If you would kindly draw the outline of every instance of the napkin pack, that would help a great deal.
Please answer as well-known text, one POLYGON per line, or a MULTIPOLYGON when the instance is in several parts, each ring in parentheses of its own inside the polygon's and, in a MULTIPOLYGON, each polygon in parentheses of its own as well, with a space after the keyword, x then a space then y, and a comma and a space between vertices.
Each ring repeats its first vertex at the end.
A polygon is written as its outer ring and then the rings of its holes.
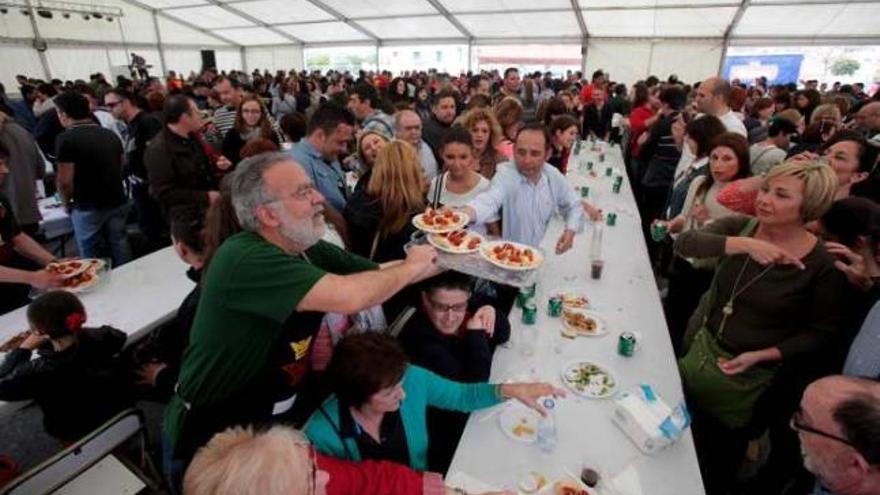
POLYGON ((682 401, 672 409, 648 384, 641 384, 636 389, 623 393, 616 399, 612 416, 612 420, 635 444, 641 451, 647 454, 653 454, 676 442, 691 423, 691 419, 686 407, 682 401))

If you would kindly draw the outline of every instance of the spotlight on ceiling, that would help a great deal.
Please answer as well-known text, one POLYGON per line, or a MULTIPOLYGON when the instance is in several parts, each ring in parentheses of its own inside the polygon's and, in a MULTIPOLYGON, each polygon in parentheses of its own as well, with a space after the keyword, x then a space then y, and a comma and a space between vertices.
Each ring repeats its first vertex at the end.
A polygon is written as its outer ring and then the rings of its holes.
POLYGON ((30 11, 27 9, 21 9, 21 11, 22 15, 27 16, 31 15, 30 14, 30 11))
POLYGON ((70 14, 66 12, 61 14, 64 19, 68 19, 70 18, 70 14))
POLYGON ((92 15, 95 19, 102 19, 103 17, 103 15, 101 13, 97 12, 93 12, 92 15))
POLYGON ((39 16, 48 19, 52 19, 53 17, 53 13, 49 10, 43 9, 39 9, 36 11, 39 16))
POLYGON ((106 19, 108 22, 113 22, 113 18, 108 16, 106 19))
POLYGON ((90 20, 90 16, 87 14, 83 14, 83 19, 86 20, 90 20))
POLYGON ((7 14, 8 12, 8 8, 4 7, 0 7, 0 14, 7 14))

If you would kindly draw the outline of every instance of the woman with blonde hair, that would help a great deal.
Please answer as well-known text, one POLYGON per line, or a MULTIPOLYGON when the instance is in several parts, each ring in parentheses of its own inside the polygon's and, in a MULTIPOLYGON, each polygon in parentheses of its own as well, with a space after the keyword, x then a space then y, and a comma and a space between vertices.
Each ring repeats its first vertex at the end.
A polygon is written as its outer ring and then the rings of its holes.
POLYGON ((460 123, 470 134, 474 153, 477 158, 478 171, 485 179, 490 179, 494 176, 497 164, 506 161, 505 156, 501 154, 497 148, 502 138, 502 131, 499 123, 492 111, 486 108, 473 108, 461 116, 460 123))
POLYGON ((411 218, 425 209, 426 183, 417 152, 408 142, 395 140, 380 151, 373 166, 371 176, 364 189, 355 192, 346 205, 344 215, 347 222, 351 241, 351 251, 379 262, 405 258, 403 246, 410 240, 410 236, 415 230, 411 223, 411 218))
POLYGON ((506 159, 513 159, 513 148, 517 133, 521 124, 524 111, 523 106, 516 98, 510 97, 506 97, 497 102, 494 108, 494 113, 499 123, 502 133, 502 138, 498 145, 498 150, 506 159))
POLYGON ((835 259, 826 249, 822 241, 804 227, 821 216, 833 203, 838 182, 833 170, 822 162, 796 163, 789 161, 769 169, 755 203, 756 217, 729 216, 681 234, 674 245, 679 257, 719 259, 713 282, 694 313, 685 337, 685 355, 678 361, 690 411, 694 414, 694 436, 708 493, 720 493, 733 483, 748 440, 759 435, 769 423, 782 421, 781 416, 790 415, 800 395, 798 388, 811 370, 803 366, 823 358, 822 350, 834 344, 843 321, 843 307, 847 281, 834 265, 835 259), (773 399, 775 407, 761 407, 762 414, 755 414, 756 408, 773 399), (781 394, 767 392, 771 384, 774 391, 785 391, 781 394))

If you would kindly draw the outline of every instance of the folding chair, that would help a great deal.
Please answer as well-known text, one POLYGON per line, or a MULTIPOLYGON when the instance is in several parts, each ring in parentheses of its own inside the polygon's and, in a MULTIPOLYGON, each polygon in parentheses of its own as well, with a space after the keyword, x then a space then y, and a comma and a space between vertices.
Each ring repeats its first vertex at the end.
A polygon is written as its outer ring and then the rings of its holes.
POLYGON ((122 412, 88 435, 14 480, 0 491, 0 495, 39 495, 51 493, 88 493, 92 494, 105 493, 139 493, 145 490, 157 491, 161 484, 161 478, 148 453, 148 440, 143 413, 137 409, 129 409, 122 412), (128 444, 133 437, 138 439, 137 447, 122 457, 114 455, 114 451, 128 444), (137 463, 133 462, 128 457, 134 457, 137 463))

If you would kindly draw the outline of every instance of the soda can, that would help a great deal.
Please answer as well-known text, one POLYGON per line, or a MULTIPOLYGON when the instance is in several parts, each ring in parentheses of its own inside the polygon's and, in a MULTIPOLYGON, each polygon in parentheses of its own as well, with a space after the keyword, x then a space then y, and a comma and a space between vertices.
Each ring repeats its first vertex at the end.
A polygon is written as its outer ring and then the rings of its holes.
POLYGON ((594 163, 591 161, 587 161, 587 169, 588 171, 592 171, 594 167, 594 163))
POLYGON ((580 189, 580 193, 582 198, 587 198, 589 195, 589 186, 582 186, 580 189))
POLYGON ((652 239, 656 242, 661 242, 666 238, 667 234, 668 227, 666 222, 659 221, 654 223, 652 227, 651 232, 652 239))
POLYGON ((612 167, 608 166, 605 170, 605 176, 607 177, 611 177, 613 172, 613 171, 612 167))
POLYGON ((549 299, 548 304, 548 315, 551 317, 557 317, 561 316, 563 308, 563 302, 561 297, 555 296, 549 299))
POLYGON ((616 194, 620 193, 621 188, 621 184, 615 181, 615 182, 612 186, 612 192, 616 194))
POLYGON ((608 226, 614 226, 616 223, 617 214, 614 212, 608 212, 606 216, 606 222, 608 226))
POLYGON ((618 344, 618 354, 625 357, 632 357, 634 353, 636 345, 636 339, 635 335, 631 332, 622 332, 619 337, 618 344))
POLYGON ((614 184, 620 186, 618 185, 622 185, 623 181, 623 176, 621 175, 616 175, 614 178, 614 184))
POLYGON ((530 299, 522 306, 522 323, 526 325, 533 325, 536 323, 537 315, 537 307, 534 301, 530 299))
POLYGON ((605 161, 605 155, 604 153, 600 153, 599 156, 599 162, 602 163, 605 161))

